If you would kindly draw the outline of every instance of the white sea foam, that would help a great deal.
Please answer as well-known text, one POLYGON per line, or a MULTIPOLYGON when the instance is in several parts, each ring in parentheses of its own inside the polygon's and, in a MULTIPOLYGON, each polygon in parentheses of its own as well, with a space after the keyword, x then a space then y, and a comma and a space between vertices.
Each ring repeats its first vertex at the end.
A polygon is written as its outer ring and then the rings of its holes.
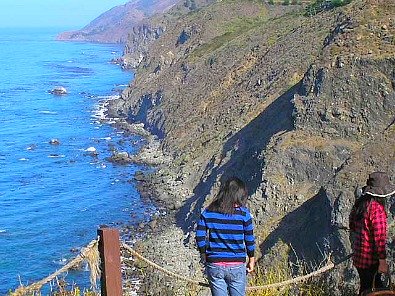
POLYGON ((108 101, 117 99, 121 96, 117 95, 112 95, 108 96, 98 96, 97 98, 103 101, 108 101))
POLYGON ((111 96, 100 96, 96 97, 101 100, 94 106, 91 117, 95 119, 96 119, 95 123, 99 123, 103 121, 107 122, 108 124, 112 124, 116 123, 115 118, 108 118, 106 115, 108 108, 109 101, 117 99, 121 96, 117 95, 113 95, 111 96))
POLYGON ((108 103, 107 101, 101 101, 95 105, 94 110, 92 110, 92 117, 96 119, 103 120, 107 119, 106 118, 106 115, 105 115, 108 109, 107 107, 108 103))
POLYGON ((59 114, 57 112, 53 111, 45 110, 39 111, 40 114, 51 114, 49 115, 59 114))
POLYGON ((56 154, 55 154, 51 154, 47 156, 50 158, 63 158, 66 156, 61 154, 60 155, 56 154))
POLYGON ((97 164, 97 162, 91 162, 88 164, 96 165, 96 168, 101 169, 105 169, 107 166, 103 163, 97 164))
POLYGON ((98 150, 96 148, 92 146, 93 147, 89 147, 83 151, 90 152, 95 152, 98 150))
POLYGON ((30 159, 25 158, 21 158, 18 160, 23 161, 28 161, 30 159))
POLYGON ((58 260, 53 260, 53 263, 60 265, 62 265, 62 266, 66 264, 67 263, 67 259, 66 258, 62 258, 58 260))

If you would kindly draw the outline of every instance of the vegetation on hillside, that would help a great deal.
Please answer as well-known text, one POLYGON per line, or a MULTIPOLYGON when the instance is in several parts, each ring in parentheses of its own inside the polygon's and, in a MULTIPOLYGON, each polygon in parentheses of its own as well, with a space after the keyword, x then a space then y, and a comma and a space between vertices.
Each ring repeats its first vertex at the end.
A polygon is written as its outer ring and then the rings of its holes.
POLYGON ((337 7, 338 7, 351 3, 352 0, 315 0, 313 3, 309 4, 306 8, 306 15, 311 16, 312 16, 320 12, 337 7))

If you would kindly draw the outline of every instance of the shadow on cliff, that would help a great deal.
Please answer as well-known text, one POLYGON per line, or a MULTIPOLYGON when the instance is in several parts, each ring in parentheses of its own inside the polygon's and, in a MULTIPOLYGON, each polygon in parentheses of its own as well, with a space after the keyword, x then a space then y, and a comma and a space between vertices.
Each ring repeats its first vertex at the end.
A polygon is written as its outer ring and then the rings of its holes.
POLYGON ((221 154, 219 164, 215 164, 215 157, 212 158, 206 167, 201 180, 194 190, 194 195, 189 199, 186 202, 176 215, 177 225, 187 233, 192 230, 200 214, 202 206, 212 187, 219 177, 222 179, 232 176, 237 176, 246 182, 250 194, 255 192, 262 185, 262 172, 264 164, 264 157, 263 153, 273 135, 289 131, 293 129, 293 120, 292 116, 293 108, 293 104, 291 101, 299 89, 301 83, 298 83, 271 103, 268 107, 247 125, 239 131, 231 136, 224 144, 221 154))
POLYGON ((275 230, 270 233, 270 234, 260 246, 261 251, 263 255, 268 254, 276 244, 280 241, 292 247, 294 254, 289 254, 290 256, 312 264, 312 266, 317 266, 316 264, 324 259, 328 247, 334 243, 331 240, 331 235, 334 230, 331 226, 331 217, 332 207, 323 187, 319 192, 313 197, 305 202, 295 210, 287 214, 281 221, 275 230))

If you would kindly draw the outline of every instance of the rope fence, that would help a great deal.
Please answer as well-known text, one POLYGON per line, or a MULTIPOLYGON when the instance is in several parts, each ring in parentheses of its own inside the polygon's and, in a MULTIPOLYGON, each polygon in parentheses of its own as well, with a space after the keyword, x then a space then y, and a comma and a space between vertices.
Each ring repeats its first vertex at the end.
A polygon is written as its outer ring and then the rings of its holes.
POLYGON ((209 286, 208 283, 202 280, 196 280, 177 274, 162 267, 146 258, 134 250, 129 246, 124 243, 122 243, 122 247, 131 253, 132 255, 145 262, 149 265, 158 270, 174 278, 188 282, 194 284, 207 287, 209 286))
POLYGON ((22 296, 33 292, 38 291, 46 284, 52 281, 56 278, 61 274, 66 272, 84 261, 88 262, 91 272, 91 276, 90 278, 92 287, 96 287, 96 281, 100 274, 99 262, 98 261, 99 256, 98 247, 98 239, 91 241, 76 257, 54 273, 39 281, 27 286, 22 286, 18 288, 13 292, 10 293, 11 296, 22 296))
POLYGON ((329 259, 327 265, 317 270, 306 275, 301 276, 293 278, 289 280, 284 281, 277 283, 269 284, 261 286, 251 286, 247 287, 247 290, 271 289, 278 289, 278 288, 305 281, 311 278, 315 277, 324 273, 334 268, 351 258, 352 254, 349 254, 341 259, 341 260, 335 263, 333 262, 329 259))
MULTIPOLYGON (((340 259, 336 264, 329 259, 328 258, 328 263, 323 267, 306 275, 301 276, 297 277, 284 281, 276 283, 259 286, 248 286, 247 290, 273 289, 277 289, 286 286, 305 281, 311 278, 315 277, 324 273, 336 267, 351 258, 352 254, 350 254, 340 259)), ((134 256, 139 259, 145 262, 152 267, 166 274, 171 277, 191 283, 197 285, 207 287, 209 286, 207 282, 202 280, 197 280, 183 276, 184 275, 177 274, 169 270, 162 267, 146 258, 131 248, 131 247, 124 243, 122 243, 122 247, 128 251, 134 256)))
MULTIPOLYGON (((99 249, 99 239, 91 241, 86 247, 81 250, 80 254, 54 273, 39 281, 27 286, 22 286, 9 294, 11 296, 22 296, 39 291, 46 284, 52 281, 61 274, 66 272, 84 261, 88 263, 90 270, 90 275, 91 287, 96 291, 96 280, 106 272, 100 270, 101 259, 99 249)), ((308 274, 300 276, 280 282, 258 286, 248 286, 247 291, 262 290, 277 289, 305 281, 329 271, 351 258, 352 254, 350 254, 333 263, 333 261, 329 257, 326 265, 308 274)), ((136 251, 130 246, 123 242, 117 238, 117 245, 119 243, 120 247, 136 258, 144 262, 155 269, 165 274, 170 277, 192 284, 204 287, 208 287, 209 286, 208 282, 203 279, 194 279, 169 270, 159 265, 148 259, 136 251)), ((117 256, 120 256, 120 249, 118 246, 117 256)))

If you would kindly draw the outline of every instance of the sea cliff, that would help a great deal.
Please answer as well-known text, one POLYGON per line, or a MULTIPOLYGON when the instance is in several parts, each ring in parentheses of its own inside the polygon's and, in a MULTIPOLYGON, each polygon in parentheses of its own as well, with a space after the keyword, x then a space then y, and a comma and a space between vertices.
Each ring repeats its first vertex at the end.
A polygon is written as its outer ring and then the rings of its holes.
MULTIPOLYGON (((368 173, 375 170, 387 171, 394 182, 395 168, 394 146, 395 86, 395 8, 393 4, 376 1, 356 0, 350 4, 335 8, 328 7, 313 14, 302 5, 278 6, 255 1, 219 1, 182 13, 174 9, 152 23, 157 28, 164 24, 160 36, 149 41, 141 52, 138 47, 128 51, 125 57, 139 55, 135 79, 118 100, 112 102, 110 113, 131 123, 141 123, 157 139, 141 153, 151 159, 149 150, 161 152, 155 173, 138 174, 138 182, 142 193, 167 210, 167 215, 156 219, 138 248, 147 256, 175 271, 190 277, 202 278, 194 242, 194 226, 202 209, 216 193, 221 179, 235 175, 245 180, 249 189, 249 206, 254 216, 259 263, 264 268, 283 261, 292 262, 303 260, 309 266, 316 266, 330 254, 337 260, 350 252, 348 237, 348 215, 355 198, 354 193, 356 187, 364 185, 368 173)), ((168 279, 156 271, 145 274, 145 294, 153 295, 179 295, 190 289, 185 283, 168 279)), ((331 290, 331 296, 354 292, 357 283, 355 271, 349 263, 334 270, 323 279, 331 290)), ((141 34, 137 31, 128 41, 135 44, 141 34)), ((390 200, 390 221, 395 211, 390 200)), ((393 251, 394 243, 390 235, 389 246, 393 251)))

